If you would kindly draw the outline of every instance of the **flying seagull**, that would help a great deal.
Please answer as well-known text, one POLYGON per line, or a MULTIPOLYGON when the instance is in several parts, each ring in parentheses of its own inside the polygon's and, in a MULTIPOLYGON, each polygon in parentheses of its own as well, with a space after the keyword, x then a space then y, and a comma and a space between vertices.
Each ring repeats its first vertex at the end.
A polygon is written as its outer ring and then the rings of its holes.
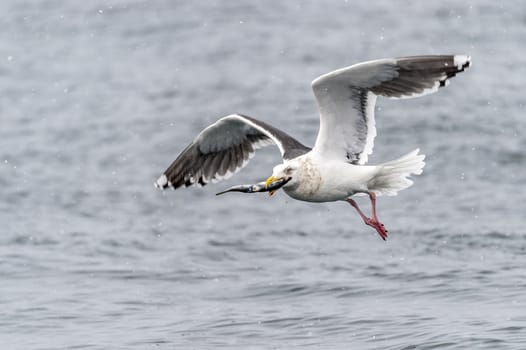
POLYGON ((320 127, 313 149, 309 148, 279 129, 249 116, 238 114, 225 116, 203 130, 181 153, 155 183, 160 189, 186 187, 196 184, 202 185, 228 178, 246 165, 258 148, 272 144, 278 147, 284 163, 275 166, 271 175, 265 182, 246 189, 230 189, 245 192, 258 192, 267 191, 271 194, 281 187, 293 199, 311 202, 346 201, 355 208, 365 224, 373 227, 385 241, 388 232, 376 215, 376 197, 380 195, 391 196, 413 184, 409 176, 422 174, 425 156, 417 149, 395 160, 378 165, 367 165, 368 156, 372 153, 376 133, 374 112, 377 95, 392 98, 412 98, 435 92, 448 84, 450 79, 470 66, 471 58, 465 55, 437 55, 379 59, 357 64, 322 75, 312 82, 312 87, 320 112, 320 127), (367 217, 351 197, 356 194, 365 194, 369 196, 372 208, 372 217, 367 217))

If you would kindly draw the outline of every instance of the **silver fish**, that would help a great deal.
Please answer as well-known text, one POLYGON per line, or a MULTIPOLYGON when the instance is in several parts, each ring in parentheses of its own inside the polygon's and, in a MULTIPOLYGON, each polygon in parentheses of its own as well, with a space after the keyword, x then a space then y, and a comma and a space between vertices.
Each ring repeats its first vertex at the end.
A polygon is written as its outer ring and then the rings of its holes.
POLYGON ((277 190, 283 186, 290 181, 290 177, 289 179, 283 179, 276 181, 272 183, 267 186, 265 182, 260 182, 255 184, 249 185, 241 185, 233 186, 227 189, 215 194, 220 195, 229 192, 255 193, 258 192, 272 192, 277 190))

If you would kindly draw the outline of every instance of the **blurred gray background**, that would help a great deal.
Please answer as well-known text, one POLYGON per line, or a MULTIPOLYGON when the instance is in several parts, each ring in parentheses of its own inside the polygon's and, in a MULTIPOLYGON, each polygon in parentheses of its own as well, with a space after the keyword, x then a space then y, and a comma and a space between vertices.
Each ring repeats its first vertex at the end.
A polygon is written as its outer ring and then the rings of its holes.
POLYGON ((522 1, 368 1, 203 1, 9 1, 0 2, 0 224, 0 345, 5 349, 200 349, 217 348, 240 349, 520 349, 526 348, 525 199, 525 66, 526 6, 522 1), (214 194, 230 185, 263 181, 280 160, 278 149, 261 149, 246 169, 224 183, 161 193, 152 183, 201 129, 228 113, 244 113, 282 128, 308 145, 314 144, 318 126, 318 114, 309 83, 321 74, 368 59, 412 54, 471 54, 474 65, 437 94, 411 100, 378 100, 376 115, 378 135, 371 164, 387 161, 418 147, 427 155, 427 167, 412 187, 395 197, 379 198, 379 216, 391 233, 386 243, 345 203, 315 204, 297 202, 280 193, 274 196, 233 194, 215 198, 214 194))

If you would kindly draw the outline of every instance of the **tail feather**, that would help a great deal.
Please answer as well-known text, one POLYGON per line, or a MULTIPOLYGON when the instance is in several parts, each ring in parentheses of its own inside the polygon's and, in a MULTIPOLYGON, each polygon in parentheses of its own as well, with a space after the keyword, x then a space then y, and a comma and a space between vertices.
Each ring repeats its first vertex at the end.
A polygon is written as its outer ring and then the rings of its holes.
POLYGON ((419 175, 423 172, 425 155, 419 153, 418 155, 419 149, 415 149, 415 150, 395 160, 384 163, 378 166, 378 173, 369 181, 368 186, 369 190, 375 192, 375 194, 380 195, 395 196, 397 192, 410 187, 414 182, 408 178, 412 175, 419 175))

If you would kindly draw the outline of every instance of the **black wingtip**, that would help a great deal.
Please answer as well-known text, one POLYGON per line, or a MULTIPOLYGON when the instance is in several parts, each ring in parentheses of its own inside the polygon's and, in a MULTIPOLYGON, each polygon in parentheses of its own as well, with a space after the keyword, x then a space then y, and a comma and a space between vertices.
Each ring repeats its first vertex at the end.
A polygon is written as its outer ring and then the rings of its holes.
POLYGON ((454 55, 453 58, 454 64, 457 68, 457 72, 462 72, 466 69, 470 67, 472 65, 471 56, 467 55, 454 55))
POLYGON ((159 189, 164 190, 168 188, 172 188, 173 190, 173 186, 172 184, 168 179, 166 175, 167 174, 163 174, 154 182, 154 186, 159 189))

